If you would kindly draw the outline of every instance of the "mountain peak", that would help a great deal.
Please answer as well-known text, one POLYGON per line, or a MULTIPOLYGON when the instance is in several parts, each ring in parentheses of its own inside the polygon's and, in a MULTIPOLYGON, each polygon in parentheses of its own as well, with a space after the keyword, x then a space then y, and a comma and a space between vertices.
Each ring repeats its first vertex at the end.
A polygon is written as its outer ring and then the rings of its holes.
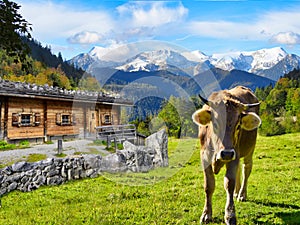
POLYGON ((300 58, 296 54, 294 58, 281 47, 267 48, 261 49, 254 51, 240 51, 218 54, 207 55, 198 50, 194 51, 186 51, 181 49, 177 50, 164 46, 156 47, 153 51, 148 45, 148 50, 141 50, 132 44, 127 46, 123 46, 118 48, 104 48, 99 46, 92 48, 88 54, 78 56, 73 58, 77 62, 73 63, 77 65, 83 64, 81 67, 91 69, 91 67, 84 65, 92 63, 99 68, 105 67, 130 72, 144 71, 149 72, 164 70, 171 72, 178 75, 195 75, 213 68, 219 68, 226 71, 237 70, 245 71, 276 80, 281 76, 293 69, 299 67, 300 63, 300 58), (280 66, 276 71, 272 68, 279 64, 286 64, 280 66))

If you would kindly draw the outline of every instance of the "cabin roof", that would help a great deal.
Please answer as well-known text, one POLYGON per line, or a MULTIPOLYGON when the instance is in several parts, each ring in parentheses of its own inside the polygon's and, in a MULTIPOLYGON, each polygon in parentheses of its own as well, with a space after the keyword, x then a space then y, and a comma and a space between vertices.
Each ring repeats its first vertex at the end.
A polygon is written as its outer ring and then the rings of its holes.
POLYGON ((101 92, 95 92, 80 90, 70 90, 64 89, 57 87, 49 86, 48 84, 42 85, 38 85, 25 82, 16 82, 5 80, 0 78, 0 96, 11 96, 25 98, 31 98, 44 99, 66 101, 71 101, 92 103, 96 103, 116 105, 122 105, 131 106, 134 104, 129 100, 118 97, 118 95, 108 94, 101 92))

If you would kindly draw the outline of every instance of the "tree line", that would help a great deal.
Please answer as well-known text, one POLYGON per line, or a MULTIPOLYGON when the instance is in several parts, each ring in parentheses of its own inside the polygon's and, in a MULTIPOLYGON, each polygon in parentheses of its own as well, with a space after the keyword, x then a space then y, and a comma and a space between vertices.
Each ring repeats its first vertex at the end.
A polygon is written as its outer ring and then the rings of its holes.
POLYGON ((287 133, 300 132, 300 73, 299 69, 294 69, 294 70, 285 75, 278 80, 274 87, 270 86, 272 85, 262 88, 257 88, 255 92, 256 95, 261 102, 260 109, 260 115, 262 120, 262 124, 259 130, 260 134, 268 136, 277 135, 287 133))
POLYGON ((7 80, 34 83, 40 85, 49 84, 47 85, 68 89, 83 89, 93 91, 102 91, 99 83, 96 78, 82 70, 70 65, 62 59, 61 53, 57 56, 51 53, 51 48, 47 46, 43 47, 40 43, 33 39, 30 33, 32 29, 32 25, 26 20, 22 16, 19 12, 20 6, 17 4, 8 0, 1 0, 0 5, 0 77, 7 80))
MULTIPOLYGON (((136 125, 138 132, 147 136, 163 128, 167 130, 168 135, 174 137, 178 138, 187 137, 196 137, 198 134, 198 129, 196 125, 192 122, 191 116, 195 110, 201 107, 200 105, 201 103, 198 97, 192 97, 188 99, 186 98, 170 96, 170 98, 166 99, 160 100, 160 105, 158 109, 154 111, 150 109, 152 107, 147 103, 139 104, 135 106, 132 115, 131 119, 129 119, 132 123, 136 125), (139 114, 143 109, 143 115, 139 114), (149 107, 146 106, 149 105, 149 107), (149 108, 149 110, 146 109, 149 108)), ((150 98, 150 102, 154 101, 150 98)))
MULTIPOLYGON (((255 93, 260 102, 260 116, 262 120, 262 124, 259 129, 259 133, 264 136, 270 136, 288 133, 300 132, 300 69, 294 69, 294 70, 285 75, 278 80, 274 86, 271 85, 256 89, 255 93)), ((153 99, 149 102, 150 104, 138 103, 134 112, 135 117, 131 117, 132 123, 136 124, 138 131, 143 134, 148 135, 157 130, 163 127, 167 129, 169 136, 178 137, 182 137, 189 136, 196 137, 198 132, 197 127, 193 123, 191 117, 195 109, 201 108, 202 104, 198 97, 192 97, 188 100, 183 98, 171 96, 169 99, 164 99, 155 111, 147 110, 152 104, 153 99), (143 112, 141 117, 137 116, 142 112, 143 112)))

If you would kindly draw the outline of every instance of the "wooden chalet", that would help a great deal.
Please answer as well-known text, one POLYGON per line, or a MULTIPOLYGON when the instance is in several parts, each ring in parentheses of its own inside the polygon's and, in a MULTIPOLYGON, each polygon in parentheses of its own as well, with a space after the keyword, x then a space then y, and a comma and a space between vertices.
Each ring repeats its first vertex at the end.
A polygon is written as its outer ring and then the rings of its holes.
POLYGON ((133 105, 130 101, 119 98, 106 95, 104 93, 68 90, 63 89, 46 85, 42 86, 20 82, 13 82, 5 80, 0 80, 0 138, 9 142, 18 142, 21 140, 27 140, 35 142, 44 142, 49 140, 73 138, 85 138, 91 136, 95 136, 95 127, 109 125, 120 125, 120 112, 122 106, 129 106, 133 105))

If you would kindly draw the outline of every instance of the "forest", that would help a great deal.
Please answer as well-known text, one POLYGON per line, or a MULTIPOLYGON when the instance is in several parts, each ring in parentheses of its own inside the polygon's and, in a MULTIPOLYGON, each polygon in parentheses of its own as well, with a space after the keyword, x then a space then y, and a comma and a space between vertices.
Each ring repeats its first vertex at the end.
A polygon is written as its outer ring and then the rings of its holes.
POLYGON ((93 91, 100 91, 102 90, 99 83, 96 78, 85 72, 81 70, 77 69, 63 61, 62 56, 57 56, 51 53, 51 49, 47 47, 42 47, 38 42, 34 41, 30 41, 31 50, 30 54, 26 58, 26 62, 29 66, 24 71, 22 62, 15 62, 14 56, 7 55, 6 51, 0 48, 0 78, 8 80, 15 81, 33 83, 40 85, 48 84, 50 86, 55 86, 66 89, 83 89, 93 91), (32 56, 35 55, 35 58, 32 56))
MULTIPOLYGON (((291 133, 300 132, 300 69, 295 69, 279 79, 274 86, 272 85, 260 88, 256 88, 255 93, 260 102, 260 116, 262 120, 262 124, 259 129, 259 134, 265 136, 270 136, 291 133)), ((137 125, 138 131, 146 135, 150 134, 152 130, 156 130, 163 126, 167 129, 169 136, 180 137, 188 136, 197 137, 197 130, 190 117, 192 116, 193 110, 200 108, 203 104, 197 96, 192 97, 188 100, 182 98, 171 96, 170 98, 161 101, 160 108, 154 112, 150 110, 147 111, 149 105, 153 105, 149 99, 142 103, 136 105, 135 115, 143 115, 143 117, 135 117, 131 120, 137 125)))
POLYGON ((260 115, 263 122, 259 130, 260 134, 268 136, 284 134, 285 133, 292 133, 300 131, 300 73, 299 69, 295 69, 278 80, 274 87, 269 86, 262 88, 258 88, 255 90, 255 94, 261 102, 260 111, 260 115))

